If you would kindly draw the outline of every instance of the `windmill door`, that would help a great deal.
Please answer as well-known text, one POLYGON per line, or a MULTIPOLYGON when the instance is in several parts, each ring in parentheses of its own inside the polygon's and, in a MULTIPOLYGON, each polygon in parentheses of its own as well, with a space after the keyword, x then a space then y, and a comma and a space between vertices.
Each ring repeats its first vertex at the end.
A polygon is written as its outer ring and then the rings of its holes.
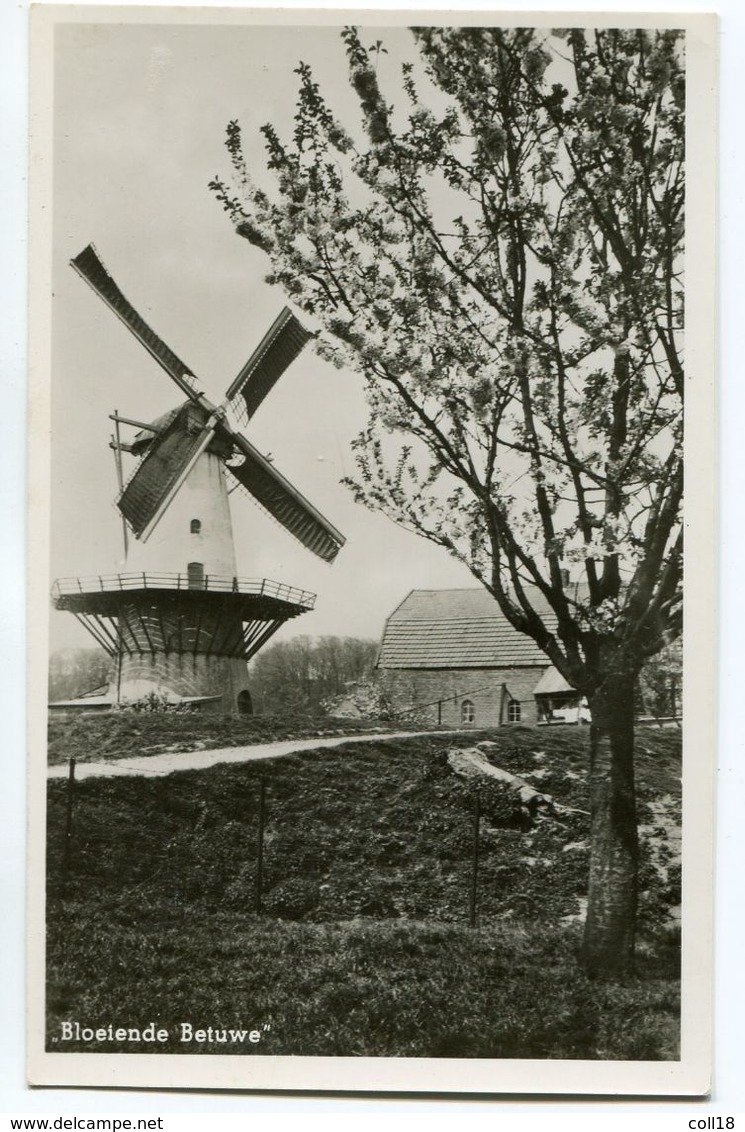
POLYGON ((190 562, 187 566, 188 589, 204 589, 205 579, 204 568, 204 564, 200 562, 190 562))

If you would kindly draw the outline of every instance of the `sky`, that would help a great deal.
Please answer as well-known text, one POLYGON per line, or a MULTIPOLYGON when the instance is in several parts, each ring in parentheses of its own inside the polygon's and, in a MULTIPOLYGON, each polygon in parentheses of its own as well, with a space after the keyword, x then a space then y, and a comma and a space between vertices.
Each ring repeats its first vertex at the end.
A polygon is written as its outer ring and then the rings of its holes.
MULTIPOLYGON (((108 414, 113 412, 150 421, 183 399, 168 377, 68 264, 91 241, 128 299, 174 351, 196 372, 206 395, 217 403, 285 301, 282 292, 263 281, 269 266, 261 253, 239 237, 207 185, 215 175, 230 176, 224 140, 228 120, 239 119, 249 160, 260 177, 264 162, 260 125, 271 120, 281 134, 291 131, 299 60, 310 62, 330 101, 351 128, 351 101, 339 28, 96 24, 76 23, 58 27, 55 48, 53 191, 52 487, 51 577, 85 576, 122 570, 122 529, 114 503, 117 492, 108 414)), ((239 492, 231 499, 239 574, 246 578, 267 577, 317 592, 316 610, 283 627, 281 640, 300 633, 379 637, 386 617, 411 589, 476 585, 470 573, 441 550, 356 503, 340 479, 355 472, 349 445, 367 419, 360 377, 325 364, 307 347, 263 403, 247 430, 247 435, 348 539, 333 567, 319 561, 239 492)), ((382 35, 388 50, 379 63, 395 74, 402 59, 416 56, 408 31, 369 29, 370 43, 382 35)), ((88 644, 90 640, 71 615, 51 612, 51 649, 88 644)))

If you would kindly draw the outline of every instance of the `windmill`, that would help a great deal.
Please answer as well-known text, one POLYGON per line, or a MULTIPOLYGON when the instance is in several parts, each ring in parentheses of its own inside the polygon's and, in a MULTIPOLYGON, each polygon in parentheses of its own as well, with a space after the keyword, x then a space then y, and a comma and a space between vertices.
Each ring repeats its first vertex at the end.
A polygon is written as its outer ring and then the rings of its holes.
POLYGON ((127 327, 187 398, 151 424, 114 413, 115 434, 112 438, 120 486, 117 504, 123 520, 126 558, 124 572, 103 577, 58 580, 51 591, 55 608, 71 611, 115 660, 115 675, 108 698, 113 702, 138 700, 153 690, 175 700, 216 707, 225 714, 251 710, 246 663, 284 622, 313 608, 316 595, 276 582, 238 578, 227 488, 228 478, 314 554, 331 564, 345 539, 231 422, 229 415, 247 423, 311 336, 288 308, 284 308, 229 387, 223 405, 213 405, 198 388, 196 376, 153 331, 124 296, 91 243, 70 264, 127 327), (125 484, 122 469, 122 451, 139 458, 136 468, 125 484), (121 439, 121 425, 139 429, 129 443, 121 439))

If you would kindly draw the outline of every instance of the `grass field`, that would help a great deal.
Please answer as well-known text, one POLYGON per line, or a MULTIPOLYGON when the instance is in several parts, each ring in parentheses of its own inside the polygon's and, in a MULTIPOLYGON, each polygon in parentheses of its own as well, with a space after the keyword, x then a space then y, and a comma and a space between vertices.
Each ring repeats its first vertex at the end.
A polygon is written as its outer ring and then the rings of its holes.
MULTIPOLYGON (((263 762, 173 774, 165 778, 92 779, 78 784, 69 868, 63 875, 65 783, 49 785, 48 972, 49 1049, 66 1019, 87 1025, 164 1026, 171 1036, 159 1050, 196 1052, 179 1042, 179 1023, 244 1028, 267 1025, 259 1045, 204 1044, 198 1051, 301 1054, 658 1059, 677 1057, 679 940, 669 915, 678 902, 679 870, 666 831, 680 802, 679 734, 649 728, 638 735, 640 818, 644 828, 639 966, 633 978, 612 988, 588 983, 576 963, 587 868, 588 815, 571 811, 525 830, 507 793, 483 794, 476 930, 468 926, 473 836, 473 793, 446 764, 447 747, 472 745, 474 733, 356 744, 263 762), (259 779, 267 784, 262 911, 255 913, 259 779)), ((534 729, 519 726, 494 732, 490 758, 576 811, 586 810, 587 730, 574 728, 534 729)), ((163 733, 163 717, 147 717, 131 754, 174 739, 163 733)), ((95 719, 87 740, 57 734, 58 751, 99 736, 102 720, 95 719)), ((144 1050, 114 1041, 101 1047, 67 1041, 65 1049, 144 1050)))
POLYGON ((308 716, 275 717, 271 716, 247 716, 223 717, 206 713, 109 711, 98 714, 50 715, 48 739, 48 763, 59 766, 73 756, 80 762, 127 758, 133 755, 149 756, 171 751, 183 751, 244 745, 279 740, 372 732, 376 731, 417 729, 405 719, 398 719, 392 724, 379 724, 364 720, 338 720, 308 716))

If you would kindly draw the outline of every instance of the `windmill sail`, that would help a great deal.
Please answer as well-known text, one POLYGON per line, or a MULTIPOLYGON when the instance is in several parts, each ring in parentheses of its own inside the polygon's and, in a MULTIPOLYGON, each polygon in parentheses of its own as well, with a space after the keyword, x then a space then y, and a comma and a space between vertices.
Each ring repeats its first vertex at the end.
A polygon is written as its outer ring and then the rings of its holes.
POLYGON ((227 391, 227 398, 232 401, 239 397, 243 398, 243 406, 238 401, 238 414, 247 422, 253 415, 266 396, 312 336, 286 306, 275 321, 227 391))
POLYGON ((231 436, 244 459, 241 465, 228 467, 231 473, 259 504, 305 546, 327 562, 333 562, 345 540, 338 530, 329 523, 275 467, 242 436, 236 433, 231 436))
POLYGON ((80 254, 70 261, 72 266, 124 323, 155 359, 189 397, 194 398, 198 395, 194 385, 195 378, 191 371, 158 336, 130 304, 100 259, 93 245, 89 244, 80 254))
POLYGON ((145 541, 160 519, 186 477, 214 435, 214 419, 191 403, 187 403, 178 412, 170 423, 151 443, 146 454, 118 500, 118 507, 137 537, 145 541))

